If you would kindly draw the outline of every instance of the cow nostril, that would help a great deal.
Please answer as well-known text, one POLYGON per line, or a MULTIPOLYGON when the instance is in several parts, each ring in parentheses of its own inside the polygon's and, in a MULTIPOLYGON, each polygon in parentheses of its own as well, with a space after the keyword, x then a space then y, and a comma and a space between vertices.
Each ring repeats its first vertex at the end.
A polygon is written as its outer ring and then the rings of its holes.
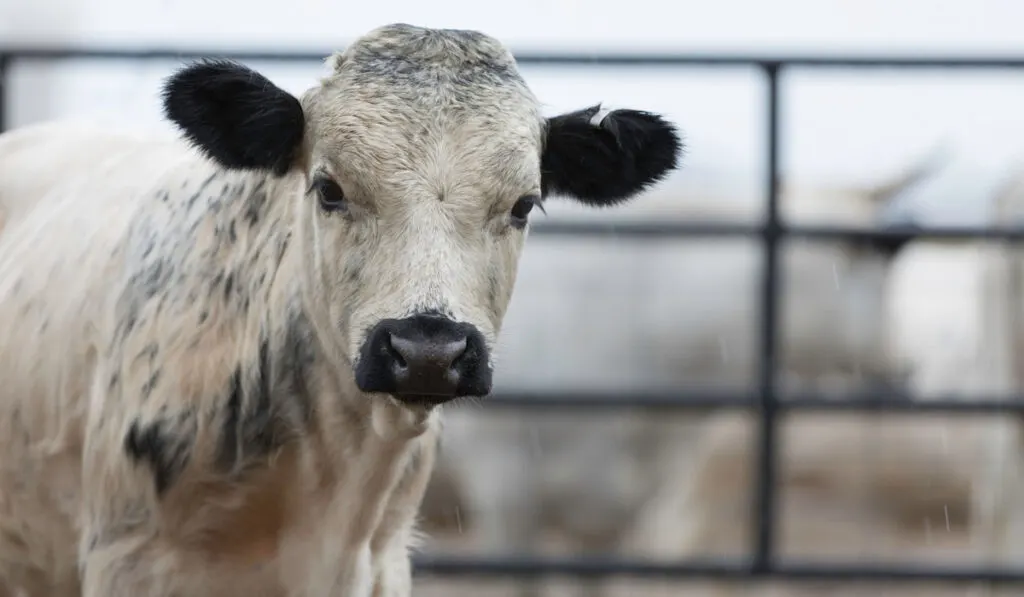
POLYGON ((466 353, 468 345, 466 337, 462 339, 445 344, 441 350, 442 355, 442 360, 447 361, 449 368, 456 368, 459 362, 466 353))
POLYGON ((450 368, 459 369, 460 364, 469 352, 467 339, 463 339, 457 342, 453 342, 450 346, 453 355, 450 361, 450 368))
POLYGON ((408 364, 401 351, 394 346, 394 337, 390 334, 386 334, 385 336, 383 349, 386 355, 391 357, 396 365, 401 368, 406 368, 408 364))

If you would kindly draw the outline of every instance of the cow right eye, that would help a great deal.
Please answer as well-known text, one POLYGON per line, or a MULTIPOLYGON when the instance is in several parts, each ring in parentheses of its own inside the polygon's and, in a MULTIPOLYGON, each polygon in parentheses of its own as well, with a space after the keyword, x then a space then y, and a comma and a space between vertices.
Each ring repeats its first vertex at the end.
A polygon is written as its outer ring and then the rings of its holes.
POLYGON ((526 226, 528 216, 532 209, 539 204, 539 198, 533 195, 527 195, 520 198, 513 206, 510 212, 510 216, 512 225, 517 228, 522 228, 526 226))
POLYGON ((330 213, 343 212, 347 211, 347 201, 342 190, 338 184, 329 178, 319 177, 313 181, 313 187, 317 194, 320 207, 326 212, 330 213))

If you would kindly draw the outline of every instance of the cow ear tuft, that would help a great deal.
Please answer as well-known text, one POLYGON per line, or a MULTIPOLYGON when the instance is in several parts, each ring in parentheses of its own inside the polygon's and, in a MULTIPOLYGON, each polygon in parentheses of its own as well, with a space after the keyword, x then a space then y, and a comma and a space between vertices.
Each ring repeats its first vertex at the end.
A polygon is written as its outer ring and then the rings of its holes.
POLYGON ((262 75, 240 64, 227 60, 215 59, 196 62, 179 70, 165 81, 162 92, 164 115, 180 128, 186 138, 206 155, 226 168, 268 170, 280 175, 286 172, 295 162, 301 150, 305 126, 305 118, 299 99, 275 85, 262 75))
POLYGON ((684 146, 681 136, 673 125, 657 114, 629 109, 605 111, 599 105, 549 118, 542 162, 542 186, 545 194, 563 195, 590 206, 610 206, 627 201, 658 182, 679 166, 684 146))

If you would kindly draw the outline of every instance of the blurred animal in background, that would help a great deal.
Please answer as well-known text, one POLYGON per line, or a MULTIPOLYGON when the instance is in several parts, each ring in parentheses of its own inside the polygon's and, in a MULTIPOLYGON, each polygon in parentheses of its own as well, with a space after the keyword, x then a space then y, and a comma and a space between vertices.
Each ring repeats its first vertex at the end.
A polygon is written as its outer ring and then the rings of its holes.
MULTIPOLYGON (((495 387, 505 390, 597 391, 602 396, 647 391, 714 391, 751 389, 757 373, 761 251, 756 239, 622 240, 536 237, 523 255, 517 283, 520 291, 508 312, 498 354, 501 361, 495 387)), ((432 522, 436 548, 483 549, 489 552, 552 549, 573 553, 641 549, 644 536, 636 529, 657 527, 657 518, 644 523, 658 499, 683 498, 678 486, 699 472, 710 431, 705 428, 709 414, 624 411, 593 413, 489 409, 485 406, 450 413, 445 422, 437 471, 425 498, 423 514, 432 522)), ((850 390, 867 383, 892 390, 900 387, 908 371, 889 357, 884 324, 889 270, 905 245, 901 238, 893 242, 856 245, 815 241, 787 240, 780 253, 781 288, 780 373, 788 389, 827 391, 850 390)), ((889 212, 901 196, 939 171, 946 152, 937 150, 875 185, 848 189, 783 183, 780 209, 787 223, 886 227, 889 212)), ((697 197, 678 196, 663 188, 624 210, 630 217, 669 221, 722 221, 739 214, 697 197)), ((759 216, 756 203, 738 215, 759 216)))
MULTIPOLYGON (((888 565, 924 561, 939 567, 966 562, 1016 568, 1024 558, 1024 428, 1019 414, 997 412, 981 414, 799 414, 780 418, 776 554, 805 561, 826 558, 888 565)), ((1024 390, 1024 251, 1014 242, 916 239, 906 244, 893 262, 886 287, 885 335, 890 357, 905 371, 906 392, 919 402, 938 398, 967 400, 1003 400, 1024 390)), ((658 495, 645 504, 624 545, 632 556, 677 559, 720 555, 744 556, 755 524, 747 497, 755 490, 756 425, 753 417, 734 413, 716 414, 699 430, 687 475, 668 476, 658 495)), ((774 590, 760 584, 757 588, 695 583, 685 593, 695 597, 784 596, 789 597, 870 596, 879 588, 852 587, 826 592, 821 585, 774 590)), ((993 225, 1018 228, 1024 220, 1024 168, 1017 167, 994 196, 993 225)), ((1020 595, 1019 587, 993 587, 981 582, 962 587, 888 588, 884 594, 904 596, 1020 595)), ((679 588, 637 592, 625 582, 614 595, 675 596, 679 588)))

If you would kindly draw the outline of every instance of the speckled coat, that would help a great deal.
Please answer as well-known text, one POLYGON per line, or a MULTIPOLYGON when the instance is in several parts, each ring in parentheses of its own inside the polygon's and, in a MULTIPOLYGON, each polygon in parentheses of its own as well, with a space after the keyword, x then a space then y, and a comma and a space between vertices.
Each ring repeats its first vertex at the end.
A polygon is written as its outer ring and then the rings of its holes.
POLYGON ((0 570, 0 597, 25 589, 34 597, 231 597, 397 597, 410 595, 409 549, 414 545, 417 508, 433 465, 440 410, 359 390, 352 373, 366 329, 379 320, 432 308, 476 327, 493 345, 511 294, 526 226, 508 214, 525 199, 560 194, 594 206, 610 205, 634 196, 675 167, 681 145, 673 127, 651 113, 591 109, 545 119, 504 47, 481 33, 391 25, 371 32, 329 61, 329 75, 297 99, 244 66, 222 61, 204 61, 178 71, 164 86, 164 112, 183 131, 185 140, 106 131, 60 123, 34 126, 0 136, 0 570))

